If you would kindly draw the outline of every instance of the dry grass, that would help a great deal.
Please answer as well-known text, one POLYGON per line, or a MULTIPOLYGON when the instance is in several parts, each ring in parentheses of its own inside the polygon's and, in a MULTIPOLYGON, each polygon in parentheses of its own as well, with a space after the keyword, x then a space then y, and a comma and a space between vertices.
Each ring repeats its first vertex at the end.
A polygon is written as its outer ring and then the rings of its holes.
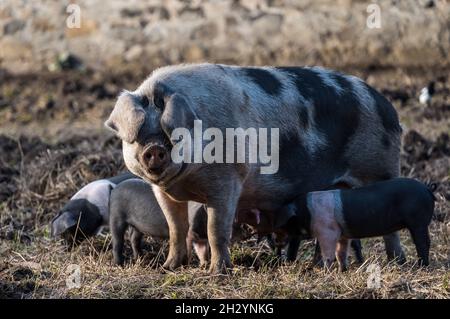
MULTIPOLYGON (((310 258, 303 257, 295 264, 278 266, 273 264, 274 258, 267 246, 248 243, 233 247, 232 254, 235 266, 228 276, 211 276, 205 271, 194 266, 183 268, 175 272, 163 273, 159 267, 164 260, 165 246, 155 242, 153 247, 158 247, 136 263, 123 268, 111 266, 111 253, 107 248, 109 244, 109 235, 84 244, 72 252, 44 237, 40 238, 29 248, 18 242, 2 249, 6 257, 2 262, 0 276, 3 285, 2 292, 5 297, 28 298, 450 298, 448 260, 448 236, 439 225, 433 225, 432 230, 433 235, 432 260, 431 266, 425 269, 418 268, 413 261, 414 250, 409 240, 405 242, 410 262, 401 266, 384 262, 383 245, 380 240, 365 241, 364 250, 368 258, 362 266, 353 265, 347 273, 339 273, 336 268, 329 271, 311 267, 310 258), (79 265, 81 270, 81 287, 73 289, 66 288, 67 271, 70 264, 79 265), (369 275, 366 268, 373 263, 379 265, 381 272, 381 283, 379 288, 368 288, 367 283, 369 275), (446 243, 446 247, 435 243, 442 242, 446 243)), ((304 247, 303 254, 311 254, 312 244, 307 243, 304 247)))

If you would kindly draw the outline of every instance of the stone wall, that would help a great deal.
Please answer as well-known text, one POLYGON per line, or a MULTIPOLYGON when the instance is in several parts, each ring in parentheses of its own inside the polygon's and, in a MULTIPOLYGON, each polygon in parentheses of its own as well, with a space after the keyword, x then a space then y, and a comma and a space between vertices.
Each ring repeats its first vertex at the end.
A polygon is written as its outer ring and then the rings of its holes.
POLYGON ((113 0, 106 1, 82 0, 69 1, 43 0, 0 0, 0 67, 16 73, 53 69, 55 61, 62 55, 69 53, 79 58, 88 67, 105 69, 131 64, 143 63, 150 67, 172 63, 204 61, 243 64, 271 64, 288 65, 319 64, 336 67, 357 66, 361 67, 398 65, 404 67, 427 66, 450 66, 450 5, 444 0, 404 1, 379 1, 381 9, 381 28, 370 29, 366 25, 367 7, 372 1, 356 0, 327 1, 323 0, 240 0, 183 1, 179 0, 155 1, 129 0, 125 1, 113 0), (68 28, 65 23, 68 16, 66 9, 70 3, 78 4, 81 9, 81 28, 68 28))

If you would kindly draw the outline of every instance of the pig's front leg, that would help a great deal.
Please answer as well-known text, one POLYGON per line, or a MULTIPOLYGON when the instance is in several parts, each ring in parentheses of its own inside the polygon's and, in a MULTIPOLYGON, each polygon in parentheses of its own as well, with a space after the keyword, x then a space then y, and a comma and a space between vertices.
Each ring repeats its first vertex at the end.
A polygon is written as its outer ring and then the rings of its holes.
POLYGON ((320 247, 322 255, 322 259, 324 267, 328 270, 330 269, 335 259, 337 245, 340 235, 338 232, 326 230, 318 233, 318 240, 320 247))
POLYGON ((208 238, 211 250, 211 262, 209 270, 210 273, 221 273, 231 267, 231 263, 229 251, 229 246, 234 218, 237 205, 242 187, 240 182, 236 181, 232 181, 222 188, 222 192, 213 196, 208 198, 207 210, 208 216, 208 221, 207 228, 208 238))
POLYGON ((163 268, 171 270, 188 263, 188 258, 186 240, 189 227, 188 216, 188 209, 187 202, 178 202, 173 200, 169 196, 156 186, 153 186, 154 193, 167 221, 169 228, 169 254, 163 266, 163 268))
POLYGON ((339 268, 341 272, 347 271, 348 267, 348 254, 349 240, 346 238, 341 238, 338 242, 336 250, 336 256, 339 264, 339 268))

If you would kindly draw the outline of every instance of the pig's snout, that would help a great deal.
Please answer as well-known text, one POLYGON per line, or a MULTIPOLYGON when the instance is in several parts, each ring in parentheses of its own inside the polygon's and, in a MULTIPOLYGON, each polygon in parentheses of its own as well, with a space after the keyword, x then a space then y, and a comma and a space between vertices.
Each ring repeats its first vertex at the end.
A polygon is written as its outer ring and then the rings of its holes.
POLYGON ((151 145, 144 150, 141 157, 141 162, 150 172, 155 173, 161 173, 169 161, 169 154, 165 147, 157 145, 151 145))

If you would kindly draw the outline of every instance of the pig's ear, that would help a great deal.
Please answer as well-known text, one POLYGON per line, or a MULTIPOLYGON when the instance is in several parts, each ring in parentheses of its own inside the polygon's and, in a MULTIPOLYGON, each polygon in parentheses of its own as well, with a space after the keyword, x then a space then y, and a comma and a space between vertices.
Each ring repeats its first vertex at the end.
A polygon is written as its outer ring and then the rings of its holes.
POLYGON ((182 96, 176 93, 175 93, 165 99, 165 104, 163 113, 160 120, 161 126, 165 133, 170 138, 172 131, 177 128, 185 128, 191 131, 194 126, 194 120, 198 119, 194 111, 191 107, 186 99, 182 96))
POLYGON ((279 228, 285 226, 289 220, 290 219, 295 216, 296 216, 296 209, 295 205, 291 204, 285 206, 281 209, 275 214, 274 228, 279 228))
POLYGON ((77 224, 77 219, 72 212, 63 212, 57 216, 52 220, 51 231, 51 236, 54 237, 60 236, 63 233, 70 228, 76 226, 77 224))
POLYGON ((133 143, 137 138, 139 131, 145 120, 145 112, 138 98, 127 92, 120 95, 115 105, 113 110, 105 124, 106 127, 113 131, 124 141, 128 143, 133 143))

